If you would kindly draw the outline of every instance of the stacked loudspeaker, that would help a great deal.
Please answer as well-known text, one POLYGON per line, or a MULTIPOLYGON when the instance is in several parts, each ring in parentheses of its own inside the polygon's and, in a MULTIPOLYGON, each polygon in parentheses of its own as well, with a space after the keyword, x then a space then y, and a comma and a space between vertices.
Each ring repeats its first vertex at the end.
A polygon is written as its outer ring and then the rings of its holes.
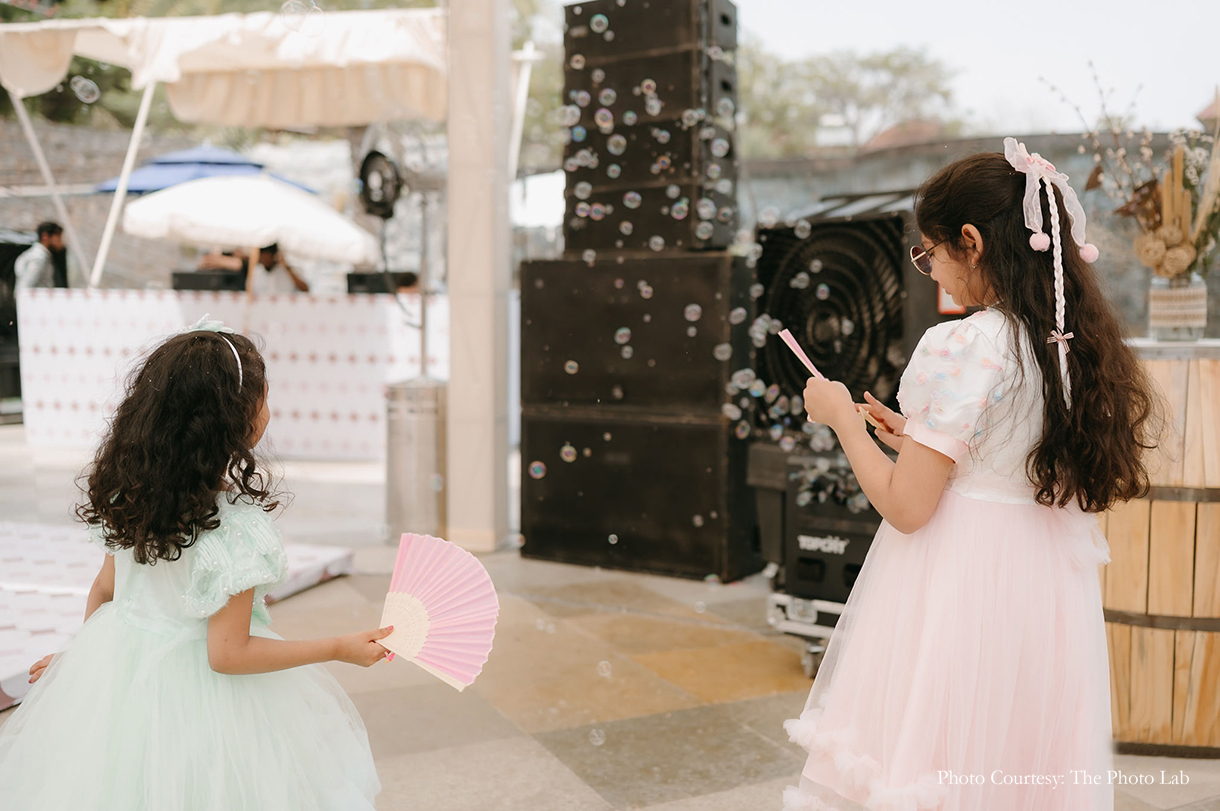
POLYGON ((525 262, 522 267, 522 554, 529 557, 685 576, 735 579, 761 568, 753 501, 745 484, 746 450, 721 408, 734 369, 753 364, 752 347, 742 323, 749 315, 750 269, 726 252, 736 229, 736 168, 734 151, 736 7, 724 0, 599 0, 566 7, 565 60, 566 191, 565 260, 525 262))

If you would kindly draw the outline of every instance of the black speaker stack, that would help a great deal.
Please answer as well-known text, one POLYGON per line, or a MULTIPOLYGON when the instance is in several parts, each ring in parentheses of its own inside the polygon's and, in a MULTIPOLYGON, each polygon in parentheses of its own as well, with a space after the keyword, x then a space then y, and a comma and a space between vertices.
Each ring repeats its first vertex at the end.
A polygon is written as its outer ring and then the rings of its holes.
POLYGON ((761 568, 754 504, 745 476, 747 445, 735 436, 737 422, 724 413, 725 392, 735 371, 754 363, 748 329, 751 273, 744 260, 727 252, 736 230, 736 7, 725 0, 599 0, 566 6, 565 57, 566 194, 565 259, 522 264, 522 554, 528 557, 699 578, 737 579, 761 568))

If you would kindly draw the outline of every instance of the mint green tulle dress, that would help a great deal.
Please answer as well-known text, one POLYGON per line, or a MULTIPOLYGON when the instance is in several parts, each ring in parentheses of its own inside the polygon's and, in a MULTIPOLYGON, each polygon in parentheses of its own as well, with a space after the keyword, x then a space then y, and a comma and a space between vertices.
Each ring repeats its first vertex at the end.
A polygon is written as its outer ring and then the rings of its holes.
POLYGON ((255 588, 251 635, 275 639, 264 602, 266 594, 285 576, 287 565, 280 537, 269 516, 257 507, 220 498, 220 527, 202 534, 179 560, 139 566, 128 549, 114 552, 115 598, 98 609, 54 660, 0 732, 0 808, 45 811, 361 811, 371 808, 380 787, 363 722, 350 700, 324 666, 314 665, 255 675, 223 675, 210 669, 206 648, 207 618, 224 606, 231 595, 255 588))

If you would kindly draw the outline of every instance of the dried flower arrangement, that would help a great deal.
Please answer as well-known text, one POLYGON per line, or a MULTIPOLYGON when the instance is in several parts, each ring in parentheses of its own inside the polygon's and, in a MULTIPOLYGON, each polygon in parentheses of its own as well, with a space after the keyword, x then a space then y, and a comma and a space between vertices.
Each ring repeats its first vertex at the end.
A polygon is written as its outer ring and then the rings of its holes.
MULTIPOLYGON (((1130 117, 1135 102, 1122 117, 1109 114, 1106 107, 1106 95, 1094 70, 1093 77, 1101 98, 1101 118, 1098 127, 1090 127, 1082 111, 1054 86, 1042 80, 1066 103, 1074 108, 1087 129, 1081 138, 1091 144, 1095 166, 1086 183, 1086 191, 1100 187, 1117 205, 1115 213, 1135 219, 1141 231, 1134 244, 1136 257, 1157 275, 1169 279, 1186 277, 1193 272, 1204 277, 1220 245, 1220 148, 1220 121, 1212 134, 1195 131, 1177 131, 1170 135, 1171 147, 1166 159, 1168 166, 1159 177, 1153 159, 1152 134, 1146 129, 1141 133, 1137 155, 1128 155, 1126 145, 1135 139, 1135 133, 1123 125, 1130 117), (1101 130, 1113 141, 1113 146, 1103 145, 1101 130)), ((1216 97, 1220 109, 1220 89, 1216 97)), ((1087 152, 1083 143, 1078 151, 1087 152)))

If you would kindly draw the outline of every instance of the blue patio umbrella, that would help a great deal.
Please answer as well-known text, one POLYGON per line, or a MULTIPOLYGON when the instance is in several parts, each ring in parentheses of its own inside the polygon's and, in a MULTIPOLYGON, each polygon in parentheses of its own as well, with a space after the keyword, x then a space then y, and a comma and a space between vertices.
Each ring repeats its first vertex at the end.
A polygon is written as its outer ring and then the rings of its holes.
MULTIPOLYGON (((192 180, 216 176, 255 175, 265 173, 263 164, 253 161, 234 151, 208 145, 204 145, 159 156, 144 164, 133 171, 128 182, 128 193, 133 195, 157 191, 192 180)), ((117 189, 119 177, 99 183, 94 189, 98 192, 113 192, 117 189)), ((279 176, 271 175, 277 179, 312 193, 316 193, 313 189, 279 176)))

